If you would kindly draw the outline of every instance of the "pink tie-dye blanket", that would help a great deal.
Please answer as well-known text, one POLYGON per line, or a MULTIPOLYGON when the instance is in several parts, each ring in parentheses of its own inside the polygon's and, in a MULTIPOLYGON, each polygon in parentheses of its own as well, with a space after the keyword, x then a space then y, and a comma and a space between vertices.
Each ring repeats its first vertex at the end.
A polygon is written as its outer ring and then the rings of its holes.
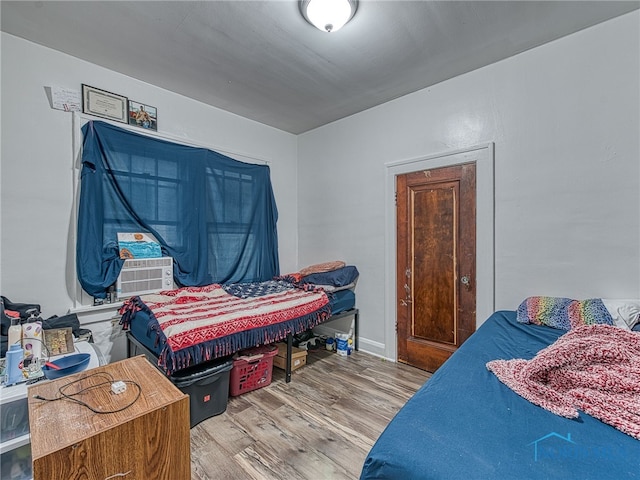
POLYGON ((586 325, 577 327, 564 335, 551 345, 541 351, 532 359, 495 360, 487 363, 487 368, 495 374, 499 380, 525 399, 558 415, 569 418, 577 418, 580 410, 635 438, 640 440, 640 334, 608 325, 586 325))

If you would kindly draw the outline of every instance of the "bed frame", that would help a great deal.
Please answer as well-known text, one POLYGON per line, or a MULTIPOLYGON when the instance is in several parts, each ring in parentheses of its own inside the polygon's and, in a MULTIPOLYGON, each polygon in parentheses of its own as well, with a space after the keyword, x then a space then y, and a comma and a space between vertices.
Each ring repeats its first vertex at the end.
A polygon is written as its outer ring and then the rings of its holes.
MULTIPOLYGON (((156 355, 140 342, 128 331, 126 335, 127 341, 127 359, 137 355, 144 354, 150 362, 157 366, 158 358, 156 355)), ((354 318, 354 347, 356 351, 359 350, 359 308, 353 308, 328 317, 323 323, 353 316, 354 318)), ((292 370, 291 366, 293 341, 293 335, 290 331, 286 338, 287 352, 287 359, 285 367, 285 377, 286 383, 290 383, 292 370)))
POLYGON ((501 382, 486 366, 487 362, 499 359, 530 359, 560 338, 566 331, 549 327, 517 322, 516 311, 499 311, 490 316, 478 329, 434 374, 401 409, 379 437, 367 456, 359 480, 392 480, 410 478, 428 478, 432 480, 467 479, 499 480, 508 479, 544 480, 587 479, 636 479, 640 470, 640 441, 581 411, 577 419, 561 417, 526 400, 501 382))

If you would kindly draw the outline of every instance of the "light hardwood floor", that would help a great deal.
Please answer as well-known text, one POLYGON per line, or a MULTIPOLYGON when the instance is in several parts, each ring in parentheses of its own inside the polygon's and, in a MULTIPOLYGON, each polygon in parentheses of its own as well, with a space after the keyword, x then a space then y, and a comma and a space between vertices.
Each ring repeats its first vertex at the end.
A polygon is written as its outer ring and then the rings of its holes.
POLYGON ((267 480, 272 479, 357 479, 366 455, 379 435, 398 410, 431 375, 427 372, 408 366, 386 361, 362 352, 356 352, 347 357, 320 350, 309 352, 307 365, 294 372, 291 383, 285 383, 283 370, 274 368, 272 382, 269 386, 235 397, 230 397, 226 412, 201 422, 191 430, 192 480, 243 479, 267 480))

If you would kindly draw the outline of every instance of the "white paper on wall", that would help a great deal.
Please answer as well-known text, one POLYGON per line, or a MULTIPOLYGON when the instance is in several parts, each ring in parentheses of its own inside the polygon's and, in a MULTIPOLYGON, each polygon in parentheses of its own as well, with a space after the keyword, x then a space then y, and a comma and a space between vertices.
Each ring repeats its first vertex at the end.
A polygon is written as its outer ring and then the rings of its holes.
POLYGON ((57 86, 50 87, 52 108, 65 111, 81 111, 82 103, 82 98, 80 90, 76 90, 57 86))

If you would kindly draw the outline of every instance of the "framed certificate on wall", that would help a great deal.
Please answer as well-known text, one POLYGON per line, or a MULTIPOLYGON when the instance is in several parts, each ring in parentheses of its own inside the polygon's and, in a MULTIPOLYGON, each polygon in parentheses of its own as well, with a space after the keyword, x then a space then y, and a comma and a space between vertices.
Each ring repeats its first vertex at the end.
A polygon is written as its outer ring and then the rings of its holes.
POLYGON ((83 84, 82 85, 83 112, 85 113, 115 121, 124 123, 128 123, 128 98, 123 96, 83 84))

